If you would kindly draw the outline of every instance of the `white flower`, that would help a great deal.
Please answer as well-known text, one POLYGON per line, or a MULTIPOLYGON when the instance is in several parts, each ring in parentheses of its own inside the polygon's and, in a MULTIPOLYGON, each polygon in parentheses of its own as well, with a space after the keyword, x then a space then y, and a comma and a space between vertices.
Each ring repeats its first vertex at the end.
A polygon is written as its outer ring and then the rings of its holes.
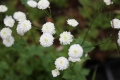
POLYGON ((42 32, 45 33, 55 34, 55 27, 53 23, 51 22, 46 22, 42 27, 42 32))
POLYGON ((78 44, 74 44, 70 46, 68 54, 71 58, 80 58, 82 56, 83 52, 83 51, 82 47, 78 44))
POLYGON ((8 9, 5 5, 0 5, 0 12, 6 12, 8 9))
POLYGON ((118 38, 117 42, 120 47, 120 38, 118 38))
POLYGON ((18 34, 22 36, 26 33, 21 29, 19 24, 18 23, 17 29, 16 29, 18 34))
POLYGON ((120 20, 116 18, 111 21, 110 22, 112 27, 118 29, 120 29, 120 20))
POLYGON ((79 23, 74 19, 68 19, 67 21, 67 25, 68 24, 71 26, 76 27, 79 23))
POLYGON ((2 39, 6 39, 10 37, 12 33, 12 30, 9 28, 4 28, 0 31, 0 35, 2 39))
POLYGON ((31 22, 28 20, 23 20, 25 21, 20 21, 17 27, 17 30, 18 34, 23 35, 25 35, 23 34, 31 29, 31 22), (20 29, 20 30, 19 31, 19 29, 20 29))
POLYGON ((33 0, 28 0, 27 3, 30 7, 35 8, 37 6, 37 2, 33 0))
POLYGON ((106 4, 107 5, 113 4, 114 3, 110 0, 103 0, 106 4))
POLYGON ((20 11, 16 12, 15 12, 13 16, 13 18, 17 20, 17 21, 21 21, 26 20, 26 16, 25 13, 24 13, 20 11))
POLYGON ((15 20, 11 17, 13 16, 6 16, 4 19, 4 24, 9 27, 13 27, 13 24, 14 26, 15 20))
POLYGON ((48 0, 40 0, 38 3, 38 8, 43 10, 49 7, 50 4, 48 0))
POLYGON ((11 47, 14 43, 14 39, 11 35, 9 38, 5 39, 3 39, 3 44, 7 47, 11 47))
POLYGON ((44 47, 48 47, 52 45, 53 43, 54 38, 51 34, 47 33, 43 33, 40 38, 39 40, 40 44, 44 47))
POLYGON ((57 77, 59 74, 60 76, 60 74, 59 70, 55 69, 56 70, 52 70, 52 73, 53 77, 57 77))
POLYGON ((72 62, 75 62, 80 61, 80 58, 75 58, 69 57, 68 60, 72 62))
POLYGON ((71 35, 71 33, 66 31, 62 33, 61 32, 59 40, 61 44, 65 45, 69 44, 71 44, 69 43, 73 41, 72 37, 73 39, 73 35, 71 35))
POLYGON ((56 59, 55 63, 56 69, 61 70, 67 69, 69 65, 69 61, 64 57, 60 57, 56 59))

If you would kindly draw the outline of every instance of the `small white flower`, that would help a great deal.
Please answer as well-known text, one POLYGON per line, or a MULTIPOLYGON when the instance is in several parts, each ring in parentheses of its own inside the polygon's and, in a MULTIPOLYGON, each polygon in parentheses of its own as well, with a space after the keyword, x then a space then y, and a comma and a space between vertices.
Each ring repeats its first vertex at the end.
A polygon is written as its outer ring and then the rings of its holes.
POLYGON ((72 62, 75 62, 80 61, 80 58, 75 58, 69 57, 68 60, 72 62))
POLYGON ((25 13, 24 13, 20 11, 16 12, 15 12, 13 16, 13 18, 17 20, 17 21, 21 21, 26 20, 26 16, 25 13))
POLYGON ((57 77, 59 74, 60 76, 60 74, 59 70, 55 69, 56 70, 52 70, 52 73, 53 77, 57 77))
POLYGON ((4 24, 9 27, 13 27, 13 24, 14 26, 15 20, 11 17, 13 16, 6 16, 4 19, 4 24))
POLYGON ((11 35, 9 38, 5 39, 3 39, 3 44, 7 47, 11 47, 14 43, 14 39, 11 35))
POLYGON ((113 4, 114 3, 110 0, 103 0, 106 4, 107 5, 113 4))
POLYGON ((5 5, 0 5, 0 12, 6 12, 8 9, 5 5))
POLYGON ((73 35, 71 35, 71 33, 66 31, 62 33, 61 32, 59 40, 61 44, 65 45, 69 44, 71 44, 69 43, 73 41, 72 37, 73 39, 73 35))
POLYGON ((118 38, 117 42, 120 47, 120 38, 118 38))
POLYGON ((68 62, 67 58, 63 57, 60 57, 56 59, 55 63, 56 69, 61 70, 67 69, 69 65, 69 60, 68 62))
POLYGON ((2 39, 6 39, 10 37, 12 33, 12 30, 9 28, 4 28, 0 31, 0 35, 2 39))
POLYGON ((26 32, 30 30, 31 28, 31 22, 28 20, 23 20, 25 21, 20 21, 18 25, 24 33, 25 32, 26 32))
POLYGON ((39 40, 40 44, 44 47, 48 47, 52 45, 53 43, 54 38, 51 34, 47 33, 43 33, 40 38, 39 40))
POLYGON ((111 21, 110 22, 112 27, 118 29, 120 29, 120 20, 116 18, 111 21))
POLYGON ((46 22, 42 27, 42 32, 45 33, 55 34, 55 27, 53 23, 51 22, 46 22))
POLYGON ((67 25, 68 24, 71 26, 76 27, 79 23, 74 19, 68 19, 67 21, 67 25))
POLYGON ((37 6, 37 2, 33 0, 28 0, 27 3, 30 7, 35 8, 37 6))
POLYGON ((71 58, 80 58, 82 56, 83 52, 83 51, 82 47, 78 44, 74 44, 70 46, 68 54, 71 58))
POLYGON ((43 10, 49 7, 50 4, 48 0, 40 0, 38 3, 38 8, 43 10))
POLYGON ((22 36, 24 36, 25 32, 24 33, 23 29, 21 29, 19 24, 18 23, 17 29, 16 29, 18 34, 22 36))

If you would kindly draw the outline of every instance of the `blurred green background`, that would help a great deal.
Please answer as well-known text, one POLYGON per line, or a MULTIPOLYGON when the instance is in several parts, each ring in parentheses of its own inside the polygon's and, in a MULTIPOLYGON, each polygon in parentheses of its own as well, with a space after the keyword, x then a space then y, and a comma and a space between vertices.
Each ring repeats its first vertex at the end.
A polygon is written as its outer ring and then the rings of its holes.
MULTIPOLYGON (((90 30, 85 40, 88 41, 83 44, 88 46, 84 49, 84 57, 87 53, 91 59, 97 59, 102 60, 107 56, 112 55, 110 54, 114 55, 118 53, 117 48, 115 42, 116 41, 115 37, 115 35, 117 39, 118 34, 118 30, 114 30, 111 26, 110 23, 111 19, 116 18, 120 19, 120 9, 119 0, 113 0, 114 4, 110 6, 102 5, 103 4, 103 0, 49 0, 50 2, 50 6, 52 13, 52 17, 47 16, 43 10, 39 10, 38 8, 33 8, 29 7, 26 3, 27 0, 2 0, 0 1, 1 2, 0 4, 6 5, 8 7, 8 11, 3 14, 0 13, 0 30, 6 26, 3 23, 3 19, 4 19, 6 15, 12 15, 17 11, 22 11, 26 13, 27 17, 27 19, 31 21, 33 25, 32 29, 28 32, 21 38, 16 32, 17 21, 16 23, 12 29, 13 31, 12 35, 13 35, 15 39, 15 43, 12 47, 8 48, 3 45, 1 37, 0 40, 0 80, 76 80, 73 75, 72 77, 74 78, 70 78, 70 75, 66 74, 65 71, 61 72, 61 75, 56 78, 52 78, 51 70, 55 69, 55 67, 54 62, 57 57, 62 56, 68 57, 68 51, 69 45, 66 46, 60 45, 59 40, 59 32, 56 30, 57 33, 53 36, 56 37, 56 38, 53 46, 46 48, 42 47, 39 42, 40 35, 42 34, 41 29, 43 24, 48 21, 52 21, 55 25, 60 31, 61 33, 64 31, 70 31, 74 36, 74 40, 72 44, 77 43, 81 43, 81 39, 83 39, 94 18, 101 9, 103 6, 104 8, 103 9, 96 18, 93 24, 92 25, 90 30), (66 20, 72 18, 76 19, 79 23, 79 25, 75 28, 68 25, 67 24, 66 20), (110 38, 110 34, 114 31, 114 35, 110 38), (103 43, 105 44, 97 45, 99 43, 103 43), (92 47, 95 47, 93 51, 90 51, 94 48, 92 47), (91 42, 93 46, 90 45, 91 42)), ((85 78, 84 76, 80 76, 82 80, 86 79, 85 78)), ((77 66, 77 69, 81 67, 77 66)), ((40 0, 36 0, 37 2, 40 0)), ((82 58, 85 59, 85 57, 82 58)), ((82 71, 85 72, 87 71, 82 71)))

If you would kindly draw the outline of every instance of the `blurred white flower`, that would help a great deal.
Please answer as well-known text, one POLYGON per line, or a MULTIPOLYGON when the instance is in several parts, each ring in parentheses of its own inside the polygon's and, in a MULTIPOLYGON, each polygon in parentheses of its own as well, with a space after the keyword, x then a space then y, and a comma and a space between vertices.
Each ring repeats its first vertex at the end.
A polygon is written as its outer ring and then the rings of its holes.
POLYGON ((0 5, 0 12, 6 12, 8 9, 5 5, 0 5))
POLYGON ((70 46, 69 51, 68 53, 69 57, 74 58, 80 58, 82 56, 83 52, 83 51, 82 47, 78 44, 74 44, 70 46))
POLYGON ((73 35, 71 35, 71 33, 66 31, 62 33, 61 32, 59 40, 61 44, 65 45, 69 44, 71 44, 69 43, 73 41, 72 37, 73 39, 73 35))
POLYGON ((25 32, 21 29, 19 24, 18 23, 17 29, 16 29, 18 34, 22 36, 24 36, 25 32))
POLYGON ((38 3, 38 8, 43 10, 49 7, 50 4, 48 0, 40 0, 38 3))
POLYGON ((53 23, 51 22, 46 22, 42 27, 42 32, 45 33, 55 34, 55 27, 53 23))
POLYGON ((4 22, 5 26, 12 27, 14 26, 15 20, 11 17, 13 16, 7 16, 4 18, 4 22))
POLYGON ((68 62, 67 58, 63 57, 60 57, 56 59, 55 63, 56 69, 61 70, 67 69, 69 65, 69 60, 68 62))
POLYGON ((116 18, 110 21, 112 27, 118 29, 120 29, 120 20, 116 18))
POLYGON ((10 37, 12 33, 12 30, 9 28, 4 28, 0 31, 0 35, 2 39, 6 39, 10 37))
POLYGON ((25 21, 20 21, 18 25, 24 33, 25 32, 26 32, 30 30, 31 28, 31 22, 28 20, 23 20, 25 21))
POLYGON ((106 4, 107 5, 113 4, 114 3, 110 0, 103 0, 106 4))
POLYGON ((56 70, 52 70, 52 73, 53 77, 57 77, 59 74, 60 76, 60 74, 59 70, 55 69, 56 70))
POLYGON ((37 6, 37 2, 33 0, 28 0, 27 3, 30 7, 35 8, 37 6))
POLYGON ((69 57, 68 60, 72 62, 75 62, 80 61, 80 58, 75 58, 69 57))
POLYGON ((74 19, 68 19, 67 21, 67 25, 68 24, 71 26, 76 27, 79 23, 74 19))
POLYGON ((43 33, 40 38, 39 40, 40 44, 44 47, 48 47, 52 45, 53 43, 54 38, 51 34, 47 33, 43 33))
POLYGON ((14 43, 14 39, 11 35, 9 38, 5 39, 3 39, 3 44, 7 47, 11 47, 14 43))
POLYGON ((21 21, 26 20, 26 16, 25 13, 24 13, 20 11, 17 12, 16 11, 13 15, 13 18, 17 20, 17 21, 21 21))

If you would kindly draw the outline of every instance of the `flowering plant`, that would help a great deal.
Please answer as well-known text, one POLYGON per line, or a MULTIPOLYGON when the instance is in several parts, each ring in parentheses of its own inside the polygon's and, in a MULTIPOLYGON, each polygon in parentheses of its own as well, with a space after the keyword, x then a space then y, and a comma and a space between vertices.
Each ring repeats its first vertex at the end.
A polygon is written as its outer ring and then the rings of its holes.
MULTIPOLYGON (((80 24, 82 23, 81 20, 69 17, 66 17, 62 19, 61 18, 61 16, 57 19, 52 9, 55 7, 51 4, 53 0, 49 1, 50 0, 20 0, 25 9, 19 9, 10 15, 8 15, 7 10, 10 11, 9 7, 8 7, 4 5, 0 5, 1 20, 1 24, 2 26, 0 30, 0 34, 2 41, 5 46, 1 45, 8 48, 7 52, 3 47, 3 51, 0 52, 2 53, 6 53, 6 57, 1 58, 1 65, 2 69, 0 72, 3 70, 3 73, 1 73, 1 79, 6 80, 9 78, 11 79, 20 80, 20 79, 25 80, 29 79, 34 80, 32 79, 41 80, 59 80, 63 79, 68 80, 86 80, 85 76, 89 74, 89 70, 85 69, 82 67, 85 60, 90 59, 89 55, 88 57, 88 52, 92 51, 95 47, 91 45, 91 43, 87 41, 86 40, 88 34, 90 34, 92 27, 99 25, 95 21, 98 16, 103 10, 106 5, 110 6, 114 3, 110 0, 106 0, 100 1, 102 5, 101 4, 96 15, 88 25, 87 31, 79 31, 81 28, 80 24), (43 76, 42 78, 41 73, 42 73, 48 76, 47 77, 43 76), (11 61, 5 61, 6 58, 11 61), (83 36, 81 32, 85 33, 83 36), (29 76, 34 75, 33 78, 29 76), (76 33, 81 33, 80 35, 76 33), (5 70, 9 72, 5 72, 5 71, 5 70), (38 12, 41 11, 41 13, 38 12), (60 19, 62 20, 61 22, 60 19), (64 27, 62 26, 65 25, 64 27), (5 68, 3 67, 6 66, 5 68)), ((112 19, 107 23, 111 25, 113 29, 119 29, 120 27, 120 20, 116 18, 112 19)), ((81 10, 84 10, 85 7, 84 4, 89 6, 86 1, 80 1, 80 2, 83 7, 81 10)), ((87 13, 86 11, 82 11, 86 13, 83 14, 81 11, 81 15, 84 17, 91 17, 87 13)), ((116 44, 120 46, 120 39, 118 39, 116 44)), ((97 34, 98 32, 91 34, 92 37, 97 34)), ((63 3, 67 3, 67 0, 64 0, 63 3)), ((104 42, 103 43, 107 43, 110 39, 104 42)), ((103 44, 101 43, 100 43, 96 45, 103 44)), ((88 3, 90 2, 89 0, 88 3)))

